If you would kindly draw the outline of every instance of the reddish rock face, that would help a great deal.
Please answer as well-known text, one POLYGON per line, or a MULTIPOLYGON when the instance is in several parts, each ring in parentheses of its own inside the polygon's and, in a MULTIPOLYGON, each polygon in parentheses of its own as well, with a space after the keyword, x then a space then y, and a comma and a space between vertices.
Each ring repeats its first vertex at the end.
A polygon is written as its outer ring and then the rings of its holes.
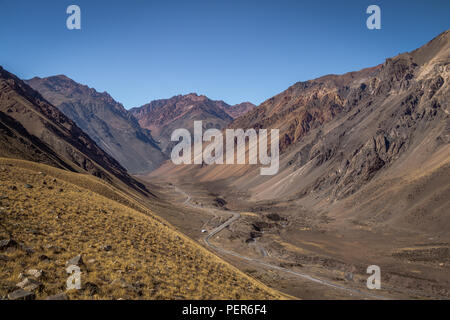
POLYGON ((377 67, 365 69, 357 72, 352 72, 342 75, 330 75, 309 81, 296 83, 285 91, 261 104, 258 108, 249 112, 243 116, 235 120, 230 126, 234 128, 280 128, 280 150, 284 151, 289 145, 294 144, 312 129, 320 126, 334 119, 337 115, 343 111, 348 102, 348 98, 351 92, 361 83, 382 67, 377 65, 377 67))
MULTIPOLYGON (((233 188, 246 192, 250 189, 255 200, 305 199, 314 203, 336 203, 359 194, 361 199, 370 197, 372 192, 393 187, 364 208, 368 215, 382 208, 387 212, 386 219, 391 217, 390 212, 399 212, 406 219, 407 211, 399 203, 410 203, 409 198, 422 199, 438 217, 446 214, 440 209, 446 205, 443 199, 436 210, 431 202, 402 185, 400 181, 415 181, 420 188, 434 190, 439 196, 448 191, 448 185, 437 181, 448 172, 450 94, 449 79, 449 61, 450 31, 446 31, 420 48, 388 59, 381 65, 341 75, 329 75, 313 80, 296 83, 286 90, 264 102, 258 107, 233 121, 229 128, 280 129, 280 169, 277 175, 269 177, 259 177, 259 168, 251 165, 236 171, 233 166, 210 166, 202 168, 186 167, 185 172, 190 179, 212 180, 219 177, 233 188), (416 181, 420 175, 420 168, 429 167, 428 174, 434 178, 426 181, 416 181), (396 193, 404 202, 392 200, 391 193, 396 193), (391 203, 384 207, 385 202, 391 203)), ((163 169, 166 174, 172 174, 168 166, 163 169)), ((184 174, 178 167, 175 174, 184 174)))
POLYGON ((246 114, 247 113, 253 110, 256 106, 250 102, 245 102, 231 106, 227 107, 229 108, 224 109, 231 117, 235 119, 246 114))
POLYGON ((185 128, 192 132, 194 120, 202 120, 204 124, 204 129, 212 128, 223 129, 233 120, 233 117, 244 113, 253 108, 251 103, 243 103, 239 105, 231 106, 222 101, 218 101, 212 100, 203 95, 192 94, 174 96, 169 99, 156 100, 138 108, 133 108, 130 111, 142 127, 151 130, 152 134, 158 139, 164 152, 170 152, 170 136, 174 129, 185 128))

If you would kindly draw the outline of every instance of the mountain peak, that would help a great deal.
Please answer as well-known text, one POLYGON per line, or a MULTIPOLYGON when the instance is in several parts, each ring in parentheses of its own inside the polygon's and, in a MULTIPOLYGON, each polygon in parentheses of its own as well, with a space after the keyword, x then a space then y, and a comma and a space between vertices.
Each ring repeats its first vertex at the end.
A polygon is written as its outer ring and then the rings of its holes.
POLYGON ((253 104, 247 102, 235 106, 231 106, 221 100, 213 100, 204 95, 200 95, 196 93, 190 93, 185 95, 176 95, 169 99, 163 99, 155 100, 143 106, 131 109, 130 111, 142 127, 151 130, 155 137, 159 139, 163 150, 168 151, 170 146, 170 135, 173 130, 177 128, 183 128, 192 129, 194 120, 202 120, 207 127, 221 129, 225 128, 236 116, 244 113, 253 108, 253 104))
POLYGON ((146 190, 142 184, 133 179, 119 163, 102 149, 73 120, 50 103, 26 83, 4 69, 0 69, 0 126, 7 135, 0 135, 0 156, 5 156, 42 162, 73 171, 82 172, 88 172, 111 183, 113 176, 123 182, 141 192, 146 190))
POLYGON ((79 127, 85 131, 100 147, 116 159, 128 170, 134 173, 147 172, 153 170, 163 161, 164 157, 149 131, 140 127, 136 119, 118 102, 113 99, 107 92, 99 93, 95 89, 76 82, 63 74, 42 79, 37 77, 27 81, 29 85, 41 93, 43 97, 54 105, 66 115, 75 121, 79 127))

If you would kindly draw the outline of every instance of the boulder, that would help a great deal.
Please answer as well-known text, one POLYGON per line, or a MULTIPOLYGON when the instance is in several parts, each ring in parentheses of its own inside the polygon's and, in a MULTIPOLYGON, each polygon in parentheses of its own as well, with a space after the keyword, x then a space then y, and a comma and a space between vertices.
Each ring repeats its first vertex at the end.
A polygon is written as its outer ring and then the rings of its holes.
POLYGON ((35 299, 35 294, 32 292, 27 291, 22 289, 19 289, 9 294, 8 295, 8 299, 13 300, 31 300, 35 299))
POLYGON ((112 246, 110 245, 105 245, 100 248, 105 251, 110 251, 112 248, 112 246))
POLYGON ((95 295, 95 294, 99 293, 99 288, 96 284, 91 282, 87 282, 84 286, 84 289, 87 294, 91 296, 95 295))
POLYGON ((24 280, 17 284, 17 287, 27 291, 34 291, 42 287, 42 284, 37 281, 33 280, 34 279, 25 278, 24 280))
POLYGON ((353 273, 351 272, 346 272, 345 275, 345 279, 348 281, 353 281, 354 277, 353 273))
POLYGON ((4 261, 5 262, 10 260, 8 256, 4 255, 0 255, 0 261, 4 261))
POLYGON ((66 262, 66 267, 72 265, 74 265, 79 266, 84 264, 81 253, 78 255, 72 258, 66 262))
POLYGON ((30 269, 26 271, 26 274, 33 277, 37 279, 41 277, 43 274, 43 270, 31 269, 30 269))
POLYGON ((15 240, 11 239, 3 239, 5 240, 0 240, 0 250, 5 250, 9 248, 17 248, 19 245, 15 240))

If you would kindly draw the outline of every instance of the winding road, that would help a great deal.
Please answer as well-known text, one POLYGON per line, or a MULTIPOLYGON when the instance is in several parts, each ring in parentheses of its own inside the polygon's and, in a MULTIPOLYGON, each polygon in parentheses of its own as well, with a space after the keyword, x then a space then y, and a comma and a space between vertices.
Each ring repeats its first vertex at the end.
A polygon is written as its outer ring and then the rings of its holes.
MULTIPOLYGON (((363 296, 374 299, 385 300, 389 300, 389 298, 356 289, 346 287, 329 281, 308 275, 304 273, 291 270, 286 268, 271 264, 265 262, 254 258, 247 257, 235 252, 218 247, 210 243, 209 240, 241 217, 240 213, 231 211, 224 211, 227 213, 232 215, 228 220, 211 231, 203 240, 207 246, 218 252, 236 257, 240 259, 255 263, 268 268, 281 271, 295 276, 304 279, 326 286, 336 289, 345 291, 352 295, 363 296)), ((192 197, 180 188, 175 186, 175 190, 179 193, 183 194, 186 198, 182 204, 190 207, 209 211, 214 215, 213 211, 218 209, 202 207, 191 202, 192 197)))

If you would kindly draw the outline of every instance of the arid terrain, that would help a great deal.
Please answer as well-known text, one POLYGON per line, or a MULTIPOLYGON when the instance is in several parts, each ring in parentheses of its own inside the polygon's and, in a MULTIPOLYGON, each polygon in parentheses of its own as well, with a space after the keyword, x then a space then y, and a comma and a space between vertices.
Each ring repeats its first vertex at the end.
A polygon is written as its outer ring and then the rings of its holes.
POLYGON ((232 106, 197 94, 180 95, 155 101, 128 111, 108 94, 99 92, 63 76, 22 80, 0 66, 0 299, 386 299, 450 299, 450 44, 450 31, 446 30, 416 50, 399 54, 376 66, 339 75, 328 75, 308 81, 298 82, 256 107, 247 102, 232 106), (173 144, 169 137, 174 129, 185 128, 192 131, 194 120, 203 120, 204 129, 280 129, 280 167, 276 175, 260 175, 260 165, 176 165, 168 160, 173 144), (77 266, 81 269, 82 289, 66 291, 67 266, 77 266), (373 264, 381 268, 381 289, 367 288, 367 268, 373 264))
POLYGON ((0 181, 1 197, 0 214, 0 295, 2 299, 184 299, 276 299, 286 297, 251 278, 186 237, 154 212, 176 212, 175 206, 161 200, 152 190, 153 186, 147 185, 133 177, 113 158, 105 152, 71 120, 20 79, 0 67, 0 114, 1 118, 0 181), (69 276, 66 267, 76 266, 81 269, 81 290, 67 290, 66 283, 69 276))
POLYGON ((165 196, 173 202, 182 203, 185 208, 176 214, 160 212, 162 216, 190 237, 205 245, 204 239, 209 233, 232 217, 232 212, 238 212, 240 216, 237 220, 214 236, 209 241, 219 255, 249 275, 276 289, 301 299, 427 299, 432 298, 449 299, 450 285, 448 277, 450 241, 448 234, 433 234, 410 232, 404 230, 386 229, 378 230, 362 223, 353 222, 348 224, 338 223, 324 215, 319 215, 291 202, 263 203, 248 202, 245 194, 229 193, 224 192, 220 195, 209 190, 226 190, 211 184, 171 183, 161 183, 161 190, 165 190, 165 196), (380 266, 382 274, 382 290, 367 290, 366 281, 369 276, 366 272, 367 267, 374 264, 380 266), (186 203, 187 196, 192 198, 186 203))
POLYGON ((1 191, 0 224, 1 229, 0 258, 0 297, 11 298, 20 287, 28 293, 26 297, 42 299, 61 294, 71 299, 268 299, 277 299, 283 296, 240 272, 229 264, 216 257, 162 220, 144 205, 123 192, 90 175, 73 173, 30 162, 0 158, 1 191), (82 290, 70 290, 66 292, 67 268, 68 262, 80 255, 82 260, 75 263, 81 268, 82 290))
MULTIPOLYGON (((214 207, 240 213, 240 217, 210 241, 217 246, 246 257, 252 257, 273 264, 366 292, 367 266, 374 265, 381 267, 383 291, 377 290, 376 295, 405 298, 449 298, 450 216, 450 162, 449 77, 450 47, 449 31, 445 31, 421 48, 386 60, 382 65, 342 75, 331 75, 294 85, 231 123, 229 128, 280 128, 280 170, 275 176, 260 176, 258 166, 244 165, 176 166, 168 162, 142 179, 176 186, 189 194, 198 205, 214 207)), ((325 294, 323 286, 313 289, 304 286, 304 281, 294 287, 291 277, 281 281, 286 272, 270 271, 273 277, 253 266, 249 268, 248 260, 227 257, 247 272, 276 288, 300 298, 339 297, 333 294, 325 294)), ((197 235, 200 229, 211 230, 227 217, 210 215, 183 223, 174 216, 166 219, 188 232, 197 224, 197 235)), ((221 251, 221 256, 231 256, 221 251)))

